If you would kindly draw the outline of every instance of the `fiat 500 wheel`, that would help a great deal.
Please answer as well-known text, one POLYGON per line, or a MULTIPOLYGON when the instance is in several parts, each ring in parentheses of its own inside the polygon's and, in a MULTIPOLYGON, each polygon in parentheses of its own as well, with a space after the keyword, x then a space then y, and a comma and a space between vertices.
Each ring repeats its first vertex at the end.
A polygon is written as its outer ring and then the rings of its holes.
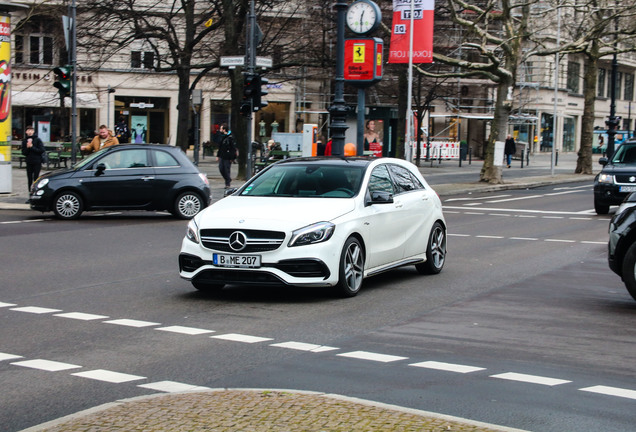
POLYGON ((54 201, 53 211, 58 218, 63 219, 77 219, 83 211, 83 202, 80 196, 73 192, 63 192, 56 197, 54 201))
POLYGON ((178 196, 175 202, 174 215, 181 219, 191 219, 201 211, 203 207, 203 203, 200 197, 195 193, 189 192, 185 192, 178 196))

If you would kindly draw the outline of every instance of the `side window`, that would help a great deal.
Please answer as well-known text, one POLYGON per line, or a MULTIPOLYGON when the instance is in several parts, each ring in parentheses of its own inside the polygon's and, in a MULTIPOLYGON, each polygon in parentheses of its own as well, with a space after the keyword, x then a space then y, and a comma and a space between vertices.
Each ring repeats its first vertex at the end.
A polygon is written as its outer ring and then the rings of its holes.
POLYGON ((175 158, 167 152, 163 151, 155 151, 154 154, 156 165, 158 167, 170 167, 179 166, 179 164, 175 158))
POLYGON ((119 169, 132 168, 145 167, 149 166, 147 159, 147 151, 144 149, 133 149, 129 150, 124 150, 111 153, 102 158, 98 163, 104 163, 107 169, 119 169))
POLYGON ((381 165, 373 169, 370 179, 368 188, 369 192, 380 191, 388 192, 392 194, 395 193, 391 179, 386 165, 381 165))
POLYGON ((390 165, 390 170, 398 193, 397 194, 423 188, 422 187, 421 183, 413 176, 409 170, 403 167, 396 165, 390 165))

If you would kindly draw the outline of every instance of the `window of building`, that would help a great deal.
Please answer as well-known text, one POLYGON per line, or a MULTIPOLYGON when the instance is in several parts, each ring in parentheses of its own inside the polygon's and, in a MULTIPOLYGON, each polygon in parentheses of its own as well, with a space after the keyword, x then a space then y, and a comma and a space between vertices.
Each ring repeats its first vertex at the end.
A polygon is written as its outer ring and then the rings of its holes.
POLYGON ((597 96, 600 97, 604 97, 605 95, 605 88, 606 74, 606 70, 604 69, 598 69, 598 75, 597 92, 597 96))
POLYGON ((625 78, 624 91, 624 99, 628 101, 632 101, 634 97, 634 74, 632 73, 626 73, 624 77, 625 78))
POLYGON ((154 52, 150 51, 131 51, 131 68, 140 69, 154 69, 154 52))
POLYGON ((24 64, 50 66, 60 62, 64 62, 68 56, 64 47, 66 44, 60 42, 62 36, 56 36, 60 33, 59 26, 52 25, 52 21, 44 18, 32 18, 29 20, 20 24, 20 30, 15 33, 13 51, 15 64, 24 64))
POLYGON ((567 89, 571 92, 575 93, 579 93, 580 64, 577 62, 568 62, 567 79, 567 89))
MULTIPOLYGON (((622 79, 622 72, 617 72, 616 75, 616 82, 615 95, 617 98, 620 97, 621 93, 622 79)), ((607 76, 607 96, 608 98, 612 97, 611 91, 612 87, 612 73, 608 73, 607 76)))

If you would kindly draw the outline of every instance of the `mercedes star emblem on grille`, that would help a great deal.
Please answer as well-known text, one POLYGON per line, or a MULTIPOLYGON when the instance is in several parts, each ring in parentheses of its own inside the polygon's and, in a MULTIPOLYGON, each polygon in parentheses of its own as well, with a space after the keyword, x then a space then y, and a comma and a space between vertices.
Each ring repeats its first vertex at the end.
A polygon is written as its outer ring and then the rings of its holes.
POLYGON ((243 232, 239 231, 235 231, 229 236, 228 243, 231 249, 235 251, 240 251, 244 249, 246 245, 247 241, 247 237, 243 232))

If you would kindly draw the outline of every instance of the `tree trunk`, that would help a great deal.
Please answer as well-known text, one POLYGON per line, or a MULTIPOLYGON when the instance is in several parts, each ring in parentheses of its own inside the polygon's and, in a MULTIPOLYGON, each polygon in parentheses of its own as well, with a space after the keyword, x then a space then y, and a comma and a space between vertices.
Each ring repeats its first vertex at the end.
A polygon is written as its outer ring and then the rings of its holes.
POLYGON ((190 127, 190 116, 191 112, 190 103, 190 81, 189 68, 180 68, 178 71, 178 83, 179 81, 177 106, 178 114, 177 121, 176 144, 178 146, 185 152, 189 146, 189 136, 188 131, 190 127))
POLYGON ((509 90, 511 86, 511 79, 503 79, 498 85, 496 99, 494 117, 491 126, 490 134, 484 152, 484 161, 480 175, 480 181, 495 184, 502 184, 502 175, 501 164, 495 165, 494 155, 495 141, 505 141, 507 132, 508 119, 511 111, 511 101, 509 98, 509 90))
POLYGON ((585 174, 593 174, 592 160, 593 138, 595 111, 596 89, 597 81, 598 65, 597 61, 598 57, 598 43, 594 42, 590 54, 585 57, 584 84, 584 109, 582 119, 582 125, 580 149, 578 153, 577 165, 574 173, 585 174))

